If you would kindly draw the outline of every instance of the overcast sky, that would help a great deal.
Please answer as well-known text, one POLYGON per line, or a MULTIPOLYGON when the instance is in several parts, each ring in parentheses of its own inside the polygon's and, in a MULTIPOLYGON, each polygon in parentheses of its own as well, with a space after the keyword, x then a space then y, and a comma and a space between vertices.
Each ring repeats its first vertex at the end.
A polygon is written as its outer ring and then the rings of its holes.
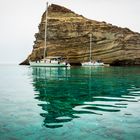
MULTIPOLYGON (((34 35, 38 30, 38 26, 40 22, 43 11, 44 13, 46 0, 0 0, 0 63, 19 63, 27 57, 32 50, 33 42, 35 40, 34 35)), ((139 32, 140 32, 140 0, 49 0, 49 3, 53 3, 62 5, 68 8, 69 8, 79 14, 81 14, 86 17, 92 19, 100 21, 105 21, 108 23, 122 27, 127 27, 134 31, 139 32)))

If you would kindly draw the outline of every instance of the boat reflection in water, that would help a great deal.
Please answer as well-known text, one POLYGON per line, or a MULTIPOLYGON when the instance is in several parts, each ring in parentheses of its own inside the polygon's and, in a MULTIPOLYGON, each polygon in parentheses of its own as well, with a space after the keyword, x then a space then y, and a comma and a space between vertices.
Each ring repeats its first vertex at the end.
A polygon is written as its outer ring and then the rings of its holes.
POLYGON ((35 67, 32 68, 33 82, 34 90, 38 92, 35 98, 43 103, 39 104, 45 112, 40 114, 44 119, 44 125, 48 128, 55 128, 62 127, 65 122, 69 122, 75 118, 79 118, 83 114, 87 114, 102 115, 106 113, 115 113, 120 112, 122 108, 127 108, 127 104, 133 102, 138 102, 136 97, 140 94, 136 91, 140 91, 140 87, 138 87, 139 82, 134 78, 137 78, 137 75, 132 77, 128 76, 130 72, 120 68, 119 69, 109 68, 90 68, 92 67, 84 68, 65 68, 67 67, 59 68, 51 68, 35 67))

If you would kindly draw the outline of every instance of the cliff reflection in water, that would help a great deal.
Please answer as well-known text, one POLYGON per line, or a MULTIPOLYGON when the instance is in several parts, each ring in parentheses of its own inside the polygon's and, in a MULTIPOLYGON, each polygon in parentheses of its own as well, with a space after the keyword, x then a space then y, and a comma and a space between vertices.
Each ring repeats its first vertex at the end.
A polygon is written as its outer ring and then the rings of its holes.
POLYGON ((66 121, 67 123, 75 118, 81 117, 79 115, 86 114, 102 115, 106 112, 119 112, 122 108, 126 108, 129 102, 137 102, 136 96, 140 96, 133 93, 132 91, 138 91, 140 87, 134 86, 138 84, 136 79, 136 83, 133 83, 133 80, 131 81, 130 77, 128 78, 125 70, 118 71, 112 68, 32 68, 33 81, 33 85, 35 89, 38 93, 35 98, 43 102, 39 104, 45 112, 40 114, 44 119, 44 125, 49 128, 55 128, 62 127, 66 121), (132 90, 131 89, 132 86, 132 90))

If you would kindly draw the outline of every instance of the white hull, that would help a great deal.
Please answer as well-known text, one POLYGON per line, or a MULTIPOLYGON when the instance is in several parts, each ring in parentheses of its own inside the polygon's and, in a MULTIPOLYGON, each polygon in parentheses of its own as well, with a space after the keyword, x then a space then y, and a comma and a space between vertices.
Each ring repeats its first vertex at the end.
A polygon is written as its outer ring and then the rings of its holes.
POLYGON ((35 67, 65 67, 70 66, 65 64, 66 63, 52 63, 38 62, 29 62, 30 64, 30 66, 35 67))
POLYGON ((104 63, 100 62, 86 62, 82 63, 82 66, 104 66, 104 63))

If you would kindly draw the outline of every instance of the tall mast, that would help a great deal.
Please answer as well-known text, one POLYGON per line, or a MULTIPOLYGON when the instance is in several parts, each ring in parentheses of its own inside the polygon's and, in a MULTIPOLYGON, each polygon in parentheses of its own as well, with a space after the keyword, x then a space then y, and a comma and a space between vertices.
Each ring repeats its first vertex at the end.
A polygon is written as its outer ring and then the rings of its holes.
POLYGON ((90 34, 90 63, 92 60, 91 53, 92 41, 92 34, 90 34))
POLYGON ((47 47, 47 21, 48 9, 48 1, 46 4, 46 15, 45 28, 45 42, 44 46, 45 44, 44 51, 44 59, 45 61, 47 47))

